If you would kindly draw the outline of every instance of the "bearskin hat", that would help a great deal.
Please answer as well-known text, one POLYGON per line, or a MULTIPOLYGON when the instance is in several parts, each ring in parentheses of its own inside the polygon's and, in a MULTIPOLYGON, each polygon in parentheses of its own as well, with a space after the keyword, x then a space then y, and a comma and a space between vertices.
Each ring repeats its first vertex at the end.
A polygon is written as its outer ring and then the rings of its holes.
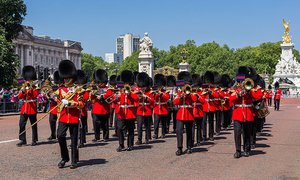
POLYGON ((166 79, 164 75, 162 74, 156 74, 154 77, 154 86, 166 86, 166 79))
POLYGON ((59 75, 59 72, 57 71, 55 71, 53 75, 53 80, 55 84, 59 84, 63 82, 59 75))
POLYGON ((214 76, 214 84, 220 84, 221 82, 221 80, 222 76, 217 72, 215 71, 213 72, 214 76))
POLYGON ((231 80, 229 75, 227 74, 223 74, 221 77, 221 83, 220 83, 222 87, 229 87, 230 83, 230 79, 231 80))
POLYGON ((140 73, 138 71, 134 71, 133 73, 134 77, 134 82, 137 82, 137 75, 140 73))
POLYGON ((36 72, 34 67, 32 66, 24 66, 22 70, 22 78, 23 76, 24 80, 28 81, 30 80, 34 80, 38 79, 36 77, 36 72))
POLYGON ((192 78, 189 72, 187 71, 181 71, 183 72, 179 72, 178 76, 177 74, 177 79, 180 80, 186 81, 185 82, 186 84, 190 84, 190 86, 193 82, 192 78))
POLYGON ((268 87, 269 90, 273 88, 272 87, 270 83, 268 87))
POLYGON ((252 78, 253 74, 252 75, 253 69, 251 71, 251 68, 247 66, 240 66, 237 71, 237 74, 244 74, 245 76, 245 78, 252 78))
POLYGON ((109 83, 111 86, 115 86, 117 83, 117 76, 115 75, 111 75, 109 78, 109 83))
POLYGON ((149 75, 149 81, 150 87, 153 87, 153 77, 152 79, 149 75))
POLYGON ((265 89, 265 83, 264 79, 260 76, 258 74, 255 82, 255 85, 259 85, 261 88, 265 89))
POLYGON ((176 86, 176 77, 172 75, 170 75, 166 77, 167 85, 168 87, 172 87, 176 86))
POLYGON ((122 82, 123 81, 126 85, 126 83, 130 85, 133 85, 134 83, 134 73, 133 75, 132 71, 128 70, 124 70, 122 71, 120 77, 122 82))
POLYGON ((144 72, 140 72, 142 73, 138 73, 136 77, 137 86, 142 88, 143 87, 149 87, 150 85, 150 80, 148 74, 144 72))
POLYGON ((277 89, 279 88, 279 82, 275 82, 274 86, 276 90, 277 89))
POLYGON ((200 75, 198 74, 192 74, 192 79, 194 87, 195 86, 201 86, 202 84, 202 80, 200 75))
POLYGON ((79 84, 86 84, 87 82, 87 78, 85 72, 82 70, 77 70, 77 78, 76 83, 79 84))
POLYGON ((94 79, 96 83, 107 83, 108 81, 108 77, 107 72, 103 69, 99 69, 95 71, 94 74, 94 79))
POLYGON ((208 83, 213 84, 214 82, 214 76, 213 72, 209 71, 206 71, 203 78, 204 82, 204 83, 208 83))
POLYGON ((77 74, 76 68, 73 62, 69 60, 63 60, 61 61, 60 61, 58 69, 60 78, 65 79, 69 78, 73 78, 74 82, 76 80, 77 74))

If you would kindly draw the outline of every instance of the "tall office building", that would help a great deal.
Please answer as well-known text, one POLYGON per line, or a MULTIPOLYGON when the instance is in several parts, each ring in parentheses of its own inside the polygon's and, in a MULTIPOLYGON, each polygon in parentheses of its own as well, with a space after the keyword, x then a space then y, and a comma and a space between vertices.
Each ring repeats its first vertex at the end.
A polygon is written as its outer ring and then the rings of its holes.
POLYGON ((116 53, 122 55, 123 59, 124 59, 129 56, 134 52, 138 51, 139 49, 139 43, 140 37, 138 36, 133 36, 132 34, 128 33, 129 34, 122 35, 117 38, 116 43, 116 53))

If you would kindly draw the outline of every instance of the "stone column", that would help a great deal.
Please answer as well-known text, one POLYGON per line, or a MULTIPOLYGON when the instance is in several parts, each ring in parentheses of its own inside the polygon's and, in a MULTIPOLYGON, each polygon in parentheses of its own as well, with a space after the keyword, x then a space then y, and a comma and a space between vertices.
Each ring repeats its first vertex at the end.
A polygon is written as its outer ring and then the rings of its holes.
POLYGON ((20 54, 20 59, 21 71, 24 66, 24 48, 22 44, 20 46, 21 51, 20 54))

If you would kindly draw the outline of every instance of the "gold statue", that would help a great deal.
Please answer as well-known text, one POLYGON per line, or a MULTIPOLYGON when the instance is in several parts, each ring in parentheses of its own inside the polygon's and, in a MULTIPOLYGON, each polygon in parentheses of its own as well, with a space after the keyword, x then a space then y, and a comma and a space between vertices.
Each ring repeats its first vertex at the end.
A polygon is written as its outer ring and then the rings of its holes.
POLYGON ((187 56, 188 54, 188 52, 184 47, 181 52, 182 59, 182 63, 186 63, 187 56))
POLYGON ((283 19, 283 25, 285 30, 283 38, 283 42, 286 43, 291 43, 291 38, 289 34, 290 26, 290 22, 288 22, 283 19))

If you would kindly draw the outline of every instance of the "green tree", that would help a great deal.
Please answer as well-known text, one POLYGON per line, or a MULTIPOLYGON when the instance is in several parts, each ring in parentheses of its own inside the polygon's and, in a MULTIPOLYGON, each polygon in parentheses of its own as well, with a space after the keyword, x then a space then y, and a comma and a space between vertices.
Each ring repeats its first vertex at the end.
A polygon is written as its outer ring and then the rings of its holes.
POLYGON ((132 55, 126 58, 123 61, 120 67, 120 71, 126 70, 137 71, 138 71, 138 61, 139 51, 132 53, 132 55))
POLYGON ((26 14, 26 6, 23 1, 24 0, 0 0, 0 26, 2 26, 3 27, 5 32, 6 32, 5 36, 8 41, 10 41, 17 36, 20 31, 22 31, 22 27, 21 24, 26 14))
POLYGON ((100 69, 105 69, 107 64, 101 57, 94 56, 90 54, 84 53, 82 53, 81 56, 81 67, 83 71, 85 71, 86 74, 89 79, 91 79, 93 74, 95 70, 100 69))

